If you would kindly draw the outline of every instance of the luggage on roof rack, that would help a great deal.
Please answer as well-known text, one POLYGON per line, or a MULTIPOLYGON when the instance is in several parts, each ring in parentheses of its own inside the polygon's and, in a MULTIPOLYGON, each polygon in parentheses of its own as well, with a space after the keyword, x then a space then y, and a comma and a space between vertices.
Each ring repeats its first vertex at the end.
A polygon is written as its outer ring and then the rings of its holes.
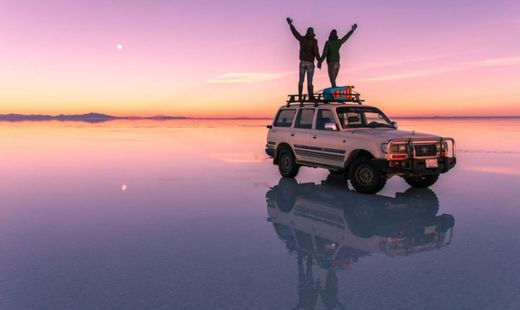
POLYGON ((287 106, 293 103, 299 103, 301 106, 305 103, 314 103, 314 105, 331 103, 335 102, 340 103, 357 103, 361 105, 364 100, 360 99, 360 94, 353 90, 354 86, 341 86, 339 87, 333 87, 324 89, 322 92, 314 93, 312 98, 305 94, 300 95, 294 94, 288 95, 287 106))
POLYGON ((337 87, 333 87, 327 88, 323 90, 323 96, 324 100, 328 100, 333 101, 331 100, 342 101, 348 101, 352 99, 353 95, 353 86, 341 86, 337 87))

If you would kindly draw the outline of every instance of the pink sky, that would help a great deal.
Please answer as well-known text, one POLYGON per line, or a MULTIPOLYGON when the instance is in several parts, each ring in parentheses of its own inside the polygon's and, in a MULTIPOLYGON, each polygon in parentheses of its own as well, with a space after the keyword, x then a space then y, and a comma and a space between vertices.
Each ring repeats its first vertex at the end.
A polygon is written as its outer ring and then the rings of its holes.
MULTIPOLYGON (((331 29, 336 28, 342 36, 355 21, 360 27, 342 49, 342 66, 339 78, 340 84, 354 84, 369 103, 380 107, 390 115, 520 115, 520 1, 294 1, 68 1, 0 0, 0 113, 81 113, 93 111, 118 115, 144 115, 167 114, 194 116, 271 116, 288 94, 296 91, 298 56, 298 44, 289 31, 284 18, 291 15, 297 28, 303 33, 308 25, 315 28, 321 50, 331 29), (116 49, 117 44, 123 44, 123 50, 116 49)), ((315 74, 315 90, 329 86, 325 69, 315 74)))

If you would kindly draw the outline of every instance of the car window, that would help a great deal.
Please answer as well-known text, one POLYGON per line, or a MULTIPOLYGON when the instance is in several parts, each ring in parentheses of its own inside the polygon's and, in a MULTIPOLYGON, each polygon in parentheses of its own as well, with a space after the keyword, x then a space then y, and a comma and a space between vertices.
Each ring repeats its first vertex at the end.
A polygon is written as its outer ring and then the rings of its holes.
POLYGON ((346 119, 345 117, 346 122, 345 124, 349 127, 359 127, 363 125, 363 115, 359 112, 348 112, 346 113, 345 114, 346 119))
POLYGON ((370 128, 383 127, 392 127, 390 120, 380 111, 376 109, 368 107, 364 108, 341 107, 336 110, 340 124, 344 128, 349 128, 366 127, 370 128))
POLYGON ((375 123, 385 123, 384 119, 382 118, 381 114, 373 113, 365 113, 366 124, 369 125, 375 123))
POLYGON ((284 109, 279 112, 275 122, 273 126, 282 127, 291 127, 296 111, 295 109, 284 109))
POLYGON ((297 117, 295 126, 296 128, 311 129, 312 127, 313 120, 314 114, 314 109, 300 109, 300 110, 297 117))
POLYGON ((342 113, 338 113, 338 118, 342 127, 342 128, 355 127, 360 127, 362 124, 362 118, 360 113, 354 112, 343 112, 342 110, 342 113))
POLYGON ((335 124, 336 123, 334 119, 333 113, 329 110, 323 109, 318 110, 318 111, 316 123, 316 129, 321 130, 325 130, 325 124, 327 123, 331 123, 335 124))

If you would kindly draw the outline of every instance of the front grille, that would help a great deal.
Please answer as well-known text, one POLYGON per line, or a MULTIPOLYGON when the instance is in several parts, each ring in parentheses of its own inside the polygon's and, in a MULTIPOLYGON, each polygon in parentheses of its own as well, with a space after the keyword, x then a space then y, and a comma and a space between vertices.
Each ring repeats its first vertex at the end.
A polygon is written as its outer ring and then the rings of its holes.
POLYGON ((434 144, 420 144, 418 145, 414 145, 415 155, 419 157, 432 156, 436 156, 437 152, 437 146, 434 144))

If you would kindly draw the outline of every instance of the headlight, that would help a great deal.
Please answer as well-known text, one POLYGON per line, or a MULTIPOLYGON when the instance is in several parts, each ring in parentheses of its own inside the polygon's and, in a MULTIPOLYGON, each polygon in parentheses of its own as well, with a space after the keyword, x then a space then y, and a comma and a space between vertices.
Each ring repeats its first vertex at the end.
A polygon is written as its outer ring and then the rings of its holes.
POLYGON ((392 144, 390 148, 390 152, 393 153, 407 153, 408 149, 408 148, 407 144, 392 144))
POLYGON ((384 143, 380 145, 381 149, 381 150, 383 153, 387 153, 388 151, 388 143, 384 143))
POLYGON ((443 157, 448 157, 450 153, 449 150, 447 141, 443 141, 442 144, 439 144, 440 150, 440 156, 443 157))

